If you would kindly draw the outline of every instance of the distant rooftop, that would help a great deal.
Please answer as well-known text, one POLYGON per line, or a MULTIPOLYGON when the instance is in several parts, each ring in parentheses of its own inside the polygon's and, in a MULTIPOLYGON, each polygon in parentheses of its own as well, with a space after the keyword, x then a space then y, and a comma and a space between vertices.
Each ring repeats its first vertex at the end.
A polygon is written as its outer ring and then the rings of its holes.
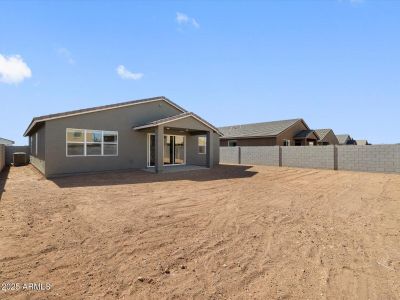
POLYGON ((296 123, 300 121, 304 121, 300 118, 296 119, 282 120, 276 121, 246 124, 229 126, 227 126, 218 128, 222 133, 224 135, 223 138, 234 138, 257 137, 271 137, 275 136, 279 134, 296 123))

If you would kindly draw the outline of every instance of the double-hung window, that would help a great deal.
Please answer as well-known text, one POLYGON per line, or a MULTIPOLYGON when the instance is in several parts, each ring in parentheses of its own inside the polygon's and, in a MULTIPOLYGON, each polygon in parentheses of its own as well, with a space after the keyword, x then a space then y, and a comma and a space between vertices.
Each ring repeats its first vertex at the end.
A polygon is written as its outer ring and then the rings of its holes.
POLYGON ((68 128, 66 131, 66 152, 67 156, 118 156, 118 132, 114 131, 91 130, 89 129, 76 129, 68 128))

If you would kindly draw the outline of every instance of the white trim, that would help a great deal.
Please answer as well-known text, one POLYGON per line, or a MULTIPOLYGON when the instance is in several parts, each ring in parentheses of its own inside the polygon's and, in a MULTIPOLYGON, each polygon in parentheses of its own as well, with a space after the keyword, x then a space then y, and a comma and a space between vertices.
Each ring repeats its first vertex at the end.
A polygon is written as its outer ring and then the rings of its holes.
POLYGON ((70 128, 66 128, 66 137, 65 141, 66 149, 66 157, 108 157, 112 156, 116 157, 119 156, 119 136, 118 131, 107 130, 89 129, 70 128), (84 138, 84 142, 68 142, 68 130, 79 130, 83 131, 84 138), (83 155, 68 155, 68 144, 81 144, 83 145, 84 153, 83 155), (100 142, 87 142, 87 138, 86 136, 88 131, 101 131, 102 133, 102 141, 100 142), (89 155, 87 153, 87 144, 101 144, 101 154, 97 154, 89 155), (117 142, 116 143, 110 142, 104 142, 104 132, 116 134, 117 138, 117 142), (104 144, 109 145, 117 145, 117 149, 116 154, 104 154, 104 144))
POLYGON ((95 109, 81 112, 77 112, 59 116, 45 118, 43 119, 37 120, 31 123, 27 130, 25 131, 24 136, 28 135, 27 134, 33 127, 37 122, 42 122, 50 120, 69 117, 79 115, 108 110, 120 108, 137 105, 142 104, 150 103, 158 101, 164 101, 175 108, 183 113, 186 112, 184 109, 179 107, 168 99, 164 98, 158 98, 150 100, 143 99, 135 100, 139 102, 133 103, 123 104, 110 107, 102 108, 95 109))

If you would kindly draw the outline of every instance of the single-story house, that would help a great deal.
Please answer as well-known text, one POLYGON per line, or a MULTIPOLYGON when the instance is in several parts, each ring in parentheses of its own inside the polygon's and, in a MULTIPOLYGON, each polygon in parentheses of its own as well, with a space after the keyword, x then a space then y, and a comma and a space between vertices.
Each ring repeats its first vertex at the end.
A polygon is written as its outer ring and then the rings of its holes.
POLYGON ((339 144, 339 142, 337 138, 332 129, 315 129, 314 131, 318 134, 319 138, 317 144, 320 145, 335 145, 339 144))
POLYGON ((14 144, 14 141, 8 139, 2 138, 0 136, 0 144, 7 145, 5 146, 10 146, 14 144))
POLYGON ((297 146, 312 145, 316 145, 319 138, 317 134, 314 130, 311 130, 304 120, 299 118, 299 119, 282 120, 278 121, 246 124, 222 127, 217 128, 223 135, 220 139, 220 146, 289 146, 293 145, 297 146))
POLYGON ((361 145, 359 146, 366 145, 372 145, 366 140, 356 140, 355 143, 356 141, 356 145, 361 145))
POLYGON ((197 115, 184 109, 165 97, 150 98, 114 104, 42 116, 33 118, 23 135, 28 137, 31 150, 30 162, 47 177, 51 177, 65 174, 126 169, 142 169, 147 168, 159 172, 166 168, 182 165, 191 165, 202 166, 210 168, 219 163, 219 141, 220 131, 215 127, 197 115))
POLYGON ((340 135, 336 135, 337 139, 338 139, 339 145, 355 145, 356 143, 356 141, 348 134, 338 134, 340 135))

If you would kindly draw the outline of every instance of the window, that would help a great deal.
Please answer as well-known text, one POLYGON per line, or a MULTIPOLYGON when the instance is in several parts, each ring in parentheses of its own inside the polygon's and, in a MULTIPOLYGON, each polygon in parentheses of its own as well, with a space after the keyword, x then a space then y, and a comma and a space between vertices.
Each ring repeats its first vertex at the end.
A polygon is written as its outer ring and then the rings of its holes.
POLYGON ((118 132, 112 131, 91 130, 85 129, 74 129, 68 128, 66 131, 66 152, 67 156, 118 156, 118 132))
POLYGON ((36 131, 35 138, 35 153, 37 157, 38 154, 38 134, 36 131))
POLYGON ((290 140, 288 140, 284 139, 283 142, 283 146, 290 146, 290 140))
POLYGON ((207 140, 205 136, 199 136, 198 139, 198 154, 206 154, 207 149, 206 151, 207 140))
POLYGON ((228 140, 228 146, 231 147, 236 147, 237 145, 237 141, 235 140, 228 140))

